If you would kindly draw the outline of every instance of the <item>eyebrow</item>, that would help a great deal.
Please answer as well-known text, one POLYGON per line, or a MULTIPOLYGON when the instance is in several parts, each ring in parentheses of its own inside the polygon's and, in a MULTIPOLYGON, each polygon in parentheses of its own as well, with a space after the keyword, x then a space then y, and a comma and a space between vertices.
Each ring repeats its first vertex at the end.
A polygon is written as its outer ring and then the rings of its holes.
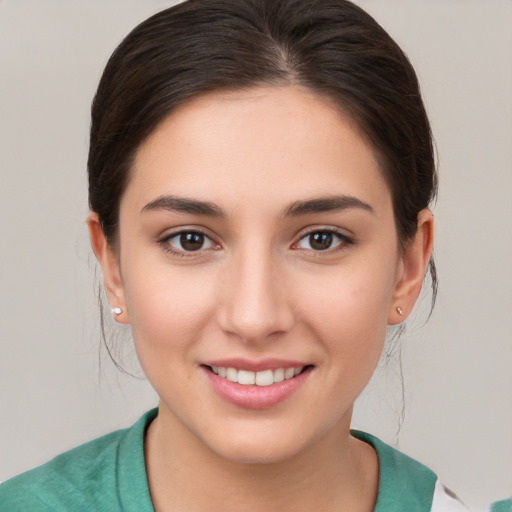
POLYGON ((315 213, 333 212, 346 210, 349 209, 361 209, 374 214, 374 210, 370 204, 356 197, 349 195, 336 195, 310 199, 311 200, 299 201, 294 202, 285 210, 283 216, 287 217, 288 216, 295 217, 315 213))
MULTIPOLYGON (((358 198, 348 195, 338 195, 334 196, 328 196, 301 201, 295 201, 283 211, 283 217, 296 217, 309 214, 341 211, 349 209, 361 209, 374 214, 374 210, 370 204, 358 198)), ((226 213, 218 206, 214 203, 195 199, 170 195, 161 196, 147 204, 142 208, 141 213, 162 210, 200 215, 219 218, 227 218, 226 213)))
POLYGON ((227 217, 223 210, 213 203, 194 199, 170 195, 166 195, 158 198, 145 205, 142 209, 141 213, 160 210, 165 210, 175 212, 185 213, 208 216, 222 218, 227 217))

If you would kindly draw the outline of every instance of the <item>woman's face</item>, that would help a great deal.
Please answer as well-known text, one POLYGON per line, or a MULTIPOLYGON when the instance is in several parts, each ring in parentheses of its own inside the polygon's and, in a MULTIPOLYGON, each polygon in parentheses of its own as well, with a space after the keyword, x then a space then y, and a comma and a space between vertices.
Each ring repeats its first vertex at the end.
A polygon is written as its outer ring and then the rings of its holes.
POLYGON ((378 361, 388 323, 396 323, 396 296, 404 270, 394 222, 391 196, 371 148, 348 121, 325 100, 290 86, 234 92, 216 92, 193 100, 174 111, 139 149, 131 178, 121 202, 118 257, 121 282, 116 294, 126 312, 119 319, 131 323, 138 357, 147 376, 161 399, 159 420, 181 431, 185 438, 235 461, 260 462, 283 460, 332 435, 348 434, 352 404, 368 381, 378 361))

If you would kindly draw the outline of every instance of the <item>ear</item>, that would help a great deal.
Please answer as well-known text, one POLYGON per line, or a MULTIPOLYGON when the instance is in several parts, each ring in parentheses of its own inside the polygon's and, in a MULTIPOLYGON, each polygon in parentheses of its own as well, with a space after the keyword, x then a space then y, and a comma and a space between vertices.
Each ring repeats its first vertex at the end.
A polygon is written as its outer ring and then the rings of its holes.
POLYGON ((90 241, 94 253, 101 267, 102 271, 105 289, 111 308, 121 308, 122 313, 114 316, 115 320, 120 323, 129 324, 129 319, 126 304, 123 284, 118 259, 107 241, 100 223, 98 215, 94 212, 90 212, 87 218, 87 223, 90 241))
POLYGON ((424 209, 419 213, 416 233, 413 238, 409 241, 404 249, 398 271, 396 284, 388 316, 388 325, 394 325, 403 322, 411 312, 421 289, 427 265, 428 265, 433 245, 434 223, 433 215, 428 209, 424 209))

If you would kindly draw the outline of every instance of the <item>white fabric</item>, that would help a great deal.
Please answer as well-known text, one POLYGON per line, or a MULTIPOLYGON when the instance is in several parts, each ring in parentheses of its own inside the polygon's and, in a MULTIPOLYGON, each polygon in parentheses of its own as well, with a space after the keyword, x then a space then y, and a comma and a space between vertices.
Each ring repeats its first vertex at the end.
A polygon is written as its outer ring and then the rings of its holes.
POLYGON ((438 479, 435 486, 432 505, 431 512, 468 512, 468 509, 458 500, 453 496, 448 493, 446 489, 438 479))

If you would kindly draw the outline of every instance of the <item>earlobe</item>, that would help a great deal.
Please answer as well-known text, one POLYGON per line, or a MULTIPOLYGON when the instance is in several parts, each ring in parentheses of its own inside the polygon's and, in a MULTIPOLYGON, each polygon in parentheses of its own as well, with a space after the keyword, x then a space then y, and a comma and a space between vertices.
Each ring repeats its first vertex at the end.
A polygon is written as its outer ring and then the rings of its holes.
POLYGON ((91 211, 87 218, 87 224, 91 246, 96 257, 101 267, 103 276, 105 290, 112 309, 112 313, 115 319, 118 323, 129 324, 129 318, 126 309, 124 290, 118 259, 107 241, 100 223, 97 213, 91 211))
POLYGON ((433 245, 434 223, 433 216, 429 209, 424 209, 419 213, 418 218, 417 231, 413 238, 407 243, 402 256, 393 298, 388 316, 388 324, 393 325, 398 324, 404 321, 410 313, 420 292, 427 266, 428 265, 433 245))

